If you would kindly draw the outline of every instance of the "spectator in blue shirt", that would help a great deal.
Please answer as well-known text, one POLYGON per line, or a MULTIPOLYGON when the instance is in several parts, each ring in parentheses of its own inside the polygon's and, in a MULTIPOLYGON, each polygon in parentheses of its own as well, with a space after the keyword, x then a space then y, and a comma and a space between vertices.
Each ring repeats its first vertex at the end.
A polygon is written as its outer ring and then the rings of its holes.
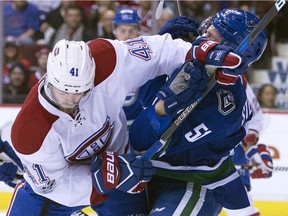
POLYGON ((27 2, 26 0, 21 0, 15 1, 8 2, 4 4, 4 37, 12 36, 16 39, 23 44, 31 43, 34 42, 33 38, 35 34, 39 29, 40 23, 40 13, 36 6, 27 2))

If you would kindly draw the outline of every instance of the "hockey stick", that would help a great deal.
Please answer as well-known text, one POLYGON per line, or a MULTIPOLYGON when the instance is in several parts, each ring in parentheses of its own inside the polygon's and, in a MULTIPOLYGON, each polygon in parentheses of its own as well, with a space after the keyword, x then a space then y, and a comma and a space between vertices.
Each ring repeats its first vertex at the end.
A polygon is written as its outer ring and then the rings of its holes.
POLYGON ((163 10, 164 0, 160 0, 160 1, 157 7, 155 16, 157 20, 159 20, 162 14, 163 10))
MULTIPOLYGON (((273 171, 284 172, 288 172, 288 167, 286 166, 273 166, 273 171)), ((236 168, 239 169, 246 169, 250 170, 254 167, 251 165, 240 165, 242 166, 236 165, 236 168)))
MULTIPOLYGON (((164 0, 160 0, 156 10, 155 16, 157 20, 159 20, 163 12, 164 0)), ((178 12, 179 16, 182 16, 182 12, 179 0, 177 0, 177 4, 178 12)))
MULTIPOLYGON (((168 140, 174 132, 183 122, 198 105, 216 84, 217 82, 213 75, 213 78, 209 82, 206 90, 203 95, 190 105, 184 109, 165 131, 160 138, 160 140, 156 141, 144 154, 142 157, 144 159, 150 159, 154 158, 158 156, 162 156, 169 144, 168 140)), ((269 10, 259 22, 253 29, 244 39, 236 49, 235 52, 240 54, 244 52, 248 48, 251 43, 259 34, 270 22, 278 13, 282 7, 286 4, 286 0, 277 0, 270 10, 269 10)))
POLYGON ((179 16, 182 16, 182 12, 181 7, 179 0, 176 0, 178 11, 179 16))

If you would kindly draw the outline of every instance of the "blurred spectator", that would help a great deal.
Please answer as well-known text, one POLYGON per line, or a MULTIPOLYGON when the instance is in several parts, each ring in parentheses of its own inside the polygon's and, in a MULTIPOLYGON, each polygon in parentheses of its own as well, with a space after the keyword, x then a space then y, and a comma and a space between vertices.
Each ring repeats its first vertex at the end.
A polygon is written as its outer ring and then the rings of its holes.
POLYGON ((9 36, 13 36, 23 44, 31 43, 34 42, 34 37, 37 30, 38 32, 40 25, 40 13, 36 6, 29 3, 25 0, 12 0, 14 1, 4 3, 4 35, 5 37, 9 36))
POLYGON ((11 68, 9 72, 9 75, 10 83, 3 86, 3 103, 14 103, 19 104, 23 103, 26 98, 27 94, 29 93, 30 89, 28 86, 29 73, 28 72, 22 64, 16 63, 11 68))
POLYGON ((131 9, 124 7, 117 10, 113 20, 113 33, 116 39, 123 41, 126 40, 138 37, 140 34, 140 18, 137 13, 137 12, 131 9))
MULTIPOLYGON (((83 20, 85 27, 90 29, 90 30, 95 32, 95 34, 96 34, 98 30, 97 28, 99 20, 99 12, 97 9, 97 1, 76 1, 75 4, 83 8, 84 14, 84 20, 83 20)), ((96 35, 95 36, 96 38, 96 35)))
POLYGON ((184 16, 189 16, 194 18, 195 19, 200 23, 206 18, 210 16, 214 16, 219 10, 220 4, 218 1, 181 1, 181 8, 184 16))
POLYGON ((116 9, 114 3, 115 5, 115 1, 101 0, 97 0, 95 1, 96 3, 94 7, 95 7, 95 8, 98 12, 100 16, 106 12, 108 10, 113 10, 115 11, 116 9))
POLYGON ((26 1, 36 6, 38 9, 40 13, 40 19, 43 20, 46 18, 46 14, 53 10, 54 10, 60 6, 61 1, 59 0, 44 0, 46 1, 40 0, 28 0, 26 1))
POLYGON ((276 102, 277 90, 272 84, 264 84, 258 89, 257 99, 262 109, 263 108, 281 108, 276 106, 276 102))
POLYGON ((162 14, 160 18, 157 22, 157 26, 158 30, 167 23, 167 21, 175 17, 175 13, 174 12, 171 8, 167 7, 166 6, 163 10, 162 14))
POLYGON ((59 27, 64 23, 64 19, 65 11, 68 6, 75 5, 75 1, 73 0, 65 1, 67 0, 62 0, 59 6, 55 9, 46 14, 46 17, 42 22, 40 26, 40 32, 44 35, 38 37, 40 38, 44 38, 45 44, 48 44, 52 36, 59 27))
POLYGON ((113 19, 115 15, 115 11, 110 9, 106 11, 100 16, 100 19, 98 25, 98 32, 97 37, 100 38, 115 39, 113 32, 113 19))
POLYGON ((20 63, 24 65, 26 70, 29 70, 31 65, 29 61, 21 55, 20 50, 19 43, 12 37, 7 37, 5 43, 3 51, 3 71, 2 69, 3 75, 2 80, 3 84, 8 84, 9 82, 9 78, 8 74, 13 64, 20 63))
POLYGON ((283 9, 281 9, 275 18, 275 22, 273 19, 273 40, 271 46, 272 47, 277 49, 273 50, 272 49, 274 55, 282 56, 284 57, 288 57, 288 27, 287 23, 288 19, 288 9, 287 5, 286 8, 284 5, 283 9))
POLYGON ((139 1, 139 6, 137 12, 138 14, 141 19, 140 23, 141 35, 151 35, 152 31, 152 27, 153 15, 156 16, 153 14, 152 5, 152 1, 139 1))
POLYGON ((64 22, 57 30, 51 38, 49 43, 48 45, 49 47, 53 47, 55 43, 57 43, 59 40, 64 39, 76 41, 88 41, 95 38, 95 32, 94 34, 87 29, 86 30, 84 25, 83 18, 83 10, 80 6, 74 5, 70 5, 65 9, 64 22))
POLYGON ((50 52, 50 50, 46 48, 44 48, 37 51, 35 55, 37 60, 38 66, 36 70, 30 75, 29 82, 28 84, 29 88, 32 88, 42 77, 46 72, 47 70, 47 64, 48 56, 50 52))

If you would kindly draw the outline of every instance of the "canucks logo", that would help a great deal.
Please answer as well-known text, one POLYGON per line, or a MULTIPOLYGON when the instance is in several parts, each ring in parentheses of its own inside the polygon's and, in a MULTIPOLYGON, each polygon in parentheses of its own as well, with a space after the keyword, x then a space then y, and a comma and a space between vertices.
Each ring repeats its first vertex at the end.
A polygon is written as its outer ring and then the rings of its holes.
POLYGON ((216 92, 218 100, 218 111, 223 115, 227 115, 232 112, 235 108, 236 107, 235 104, 233 95, 230 91, 221 89, 220 90, 216 92))

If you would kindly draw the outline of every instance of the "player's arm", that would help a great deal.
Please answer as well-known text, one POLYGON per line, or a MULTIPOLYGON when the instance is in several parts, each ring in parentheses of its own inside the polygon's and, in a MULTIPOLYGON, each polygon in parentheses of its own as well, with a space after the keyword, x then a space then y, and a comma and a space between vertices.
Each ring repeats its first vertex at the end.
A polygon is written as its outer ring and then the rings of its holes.
POLYGON ((257 144, 259 137, 259 135, 263 128, 264 119, 263 117, 263 113, 261 109, 257 99, 254 93, 249 84, 248 82, 246 85, 246 93, 248 101, 250 104, 252 109, 253 115, 251 120, 250 121, 248 130, 246 135, 242 142, 245 151, 246 151, 252 146, 257 144))
POLYGON ((145 160, 139 157, 132 153, 128 154, 119 155, 115 152, 105 152, 100 155, 96 156, 92 159, 91 166, 91 175, 94 187, 100 195, 104 195, 108 193, 114 189, 122 191, 128 193, 133 194, 142 192, 144 190, 145 186, 151 179, 155 172, 151 162, 149 160, 145 160))
POLYGON ((189 61, 188 61, 173 72, 171 76, 160 89, 156 94, 155 103, 151 105, 139 115, 133 123, 130 129, 130 142, 133 148, 138 152, 147 150, 155 141, 159 140, 159 138, 171 123, 178 113, 192 103, 202 94, 206 87, 209 80, 209 77, 204 67, 201 63, 197 64, 193 64, 189 61), (142 131, 145 130, 145 135, 138 132, 142 131))
POLYGON ((0 181, 2 181, 6 184, 12 187, 16 187, 17 182, 23 178, 23 167, 21 162, 15 152, 7 141, 3 141, 1 137, 0 135, 0 153, 5 154, 5 158, 4 155, 0 155, 0 181))

